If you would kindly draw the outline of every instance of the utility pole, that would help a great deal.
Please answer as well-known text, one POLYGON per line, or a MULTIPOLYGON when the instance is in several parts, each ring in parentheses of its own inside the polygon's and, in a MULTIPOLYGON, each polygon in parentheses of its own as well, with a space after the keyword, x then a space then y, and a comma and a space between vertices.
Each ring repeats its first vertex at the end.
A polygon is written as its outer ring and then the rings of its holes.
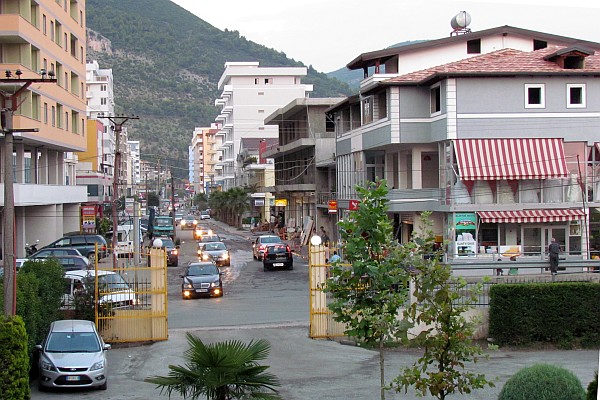
POLYGON ((171 203, 173 211, 172 223, 173 225, 173 233, 174 235, 173 240, 175 240, 176 234, 176 226, 175 217, 176 213, 175 206, 175 196, 174 179, 172 171, 172 169, 169 169, 170 173, 171 191, 170 198, 171 196, 171 203))
POLYGON ((15 228, 14 179, 12 160, 13 160, 13 132, 37 132, 39 129, 13 129, 13 116, 21 104, 20 97, 29 87, 33 83, 56 83, 54 72, 50 71, 46 80, 46 70, 41 71, 42 78, 21 78, 22 70, 16 69, 14 78, 11 70, 5 70, 5 79, 0 79, 0 83, 7 83, 18 87, 12 94, 0 89, 1 110, 0 127, 4 137, 2 156, 4 160, 3 177, 4 191, 3 226, 2 238, 4 250, 3 254, 4 272, 3 284, 4 292, 4 315, 16 315, 16 256, 15 252, 16 242, 15 228))
POLYGON ((118 222, 119 188, 121 169, 121 144, 120 142, 123 125, 130 120, 139 120, 139 117, 135 116, 115 115, 117 116, 105 116, 101 114, 97 117, 108 119, 112 124, 112 128, 115 134, 115 151, 113 181, 113 195, 111 211, 112 216, 113 230, 112 240, 113 270, 117 270, 117 255, 115 252, 118 242, 118 222))

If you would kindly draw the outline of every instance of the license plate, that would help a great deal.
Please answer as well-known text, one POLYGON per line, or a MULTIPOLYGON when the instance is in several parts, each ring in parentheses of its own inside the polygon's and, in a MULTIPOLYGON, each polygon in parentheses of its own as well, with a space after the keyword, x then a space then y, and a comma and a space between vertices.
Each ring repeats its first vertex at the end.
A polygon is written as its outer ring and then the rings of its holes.
POLYGON ((284 265, 284 263, 274 263, 273 266, 278 267, 280 267, 284 265))
POLYGON ((208 289, 196 289, 196 292, 208 292, 208 289))
POLYGON ((66 379, 68 381, 78 381, 80 380, 80 376, 67 376, 66 379))

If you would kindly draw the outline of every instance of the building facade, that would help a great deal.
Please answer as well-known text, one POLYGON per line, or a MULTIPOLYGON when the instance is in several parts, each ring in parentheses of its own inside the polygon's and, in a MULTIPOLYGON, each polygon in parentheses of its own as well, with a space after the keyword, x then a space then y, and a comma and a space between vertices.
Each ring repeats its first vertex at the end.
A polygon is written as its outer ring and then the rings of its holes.
POLYGON ((431 47, 421 43, 412 51, 406 48, 393 55, 386 49, 362 58, 363 65, 384 64, 387 73, 371 75, 362 82, 360 93, 329 109, 336 121, 337 185, 341 216, 357 204, 354 185, 385 177, 390 188, 390 213, 398 239, 403 242, 410 240, 413 230, 418 229, 422 212, 431 210, 437 241, 448 243, 448 260, 459 263, 474 260, 545 260, 550 239, 554 237, 562 244, 566 259, 587 259, 595 250, 594 220, 598 204, 597 132, 600 104, 598 95, 599 44, 507 27, 440 40, 431 47), (424 51, 444 53, 439 58, 462 60, 423 69, 412 56, 424 51), (403 66, 407 69, 421 68, 413 72, 389 74, 403 66))
POLYGON ((221 96, 215 100, 215 105, 221 107, 220 113, 215 120, 220 128, 216 135, 222 140, 219 148, 222 152, 222 158, 217 165, 219 174, 216 180, 225 190, 239 185, 240 172, 236 166, 236 158, 239 153, 241 138, 254 138, 261 139, 278 137, 277 126, 265 126, 264 119, 278 108, 284 106, 294 99, 306 97, 313 90, 312 85, 302 84, 301 80, 307 73, 307 67, 259 67, 259 62, 226 62, 225 70, 218 83, 218 88, 221 92, 221 96))
POLYGON ((15 172, 14 195, 16 220, 15 227, 16 257, 24 256, 24 244, 38 240, 44 245, 70 231, 79 231, 79 205, 87 200, 86 187, 76 186, 75 177, 75 167, 76 157, 72 153, 86 150, 86 58, 85 1, 58 2, 51 0, 40 0, 35 2, 3 1, 0 7, 0 68, 7 78, 0 83, 2 108, 14 109, 13 128, 22 131, 14 133, 14 148, 15 172), (40 83, 27 87, 20 84, 11 84, 10 79, 25 79, 55 78, 57 83, 40 83), (18 87, 23 89, 16 95, 18 87))

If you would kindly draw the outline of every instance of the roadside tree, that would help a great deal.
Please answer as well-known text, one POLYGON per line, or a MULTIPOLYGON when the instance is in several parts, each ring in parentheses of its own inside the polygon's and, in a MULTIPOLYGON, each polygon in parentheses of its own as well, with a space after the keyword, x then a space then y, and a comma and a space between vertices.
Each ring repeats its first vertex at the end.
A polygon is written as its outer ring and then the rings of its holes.
POLYGON ((378 347, 380 366, 380 399, 385 399, 385 390, 384 348, 386 341, 395 341, 405 336, 408 327, 398 318, 399 310, 406 302, 408 295, 407 285, 408 274, 407 269, 403 268, 406 256, 393 236, 392 224, 387 216, 388 202, 386 197, 388 190, 384 180, 369 183, 364 187, 357 186, 356 190, 360 199, 358 210, 350 212, 350 216, 339 223, 344 260, 350 267, 336 265, 331 267, 326 289, 334 299, 329 305, 335 320, 347 325, 346 334, 369 346, 378 347))

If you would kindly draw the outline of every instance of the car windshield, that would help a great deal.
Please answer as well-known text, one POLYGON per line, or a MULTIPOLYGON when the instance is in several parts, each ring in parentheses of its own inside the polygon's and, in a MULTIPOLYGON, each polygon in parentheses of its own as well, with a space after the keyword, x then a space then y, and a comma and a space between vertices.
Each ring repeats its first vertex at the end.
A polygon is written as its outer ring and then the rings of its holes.
POLYGON ((193 221, 196 219, 192 216, 187 216, 183 218, 185 219, 183 220, 189 221, 193 221))
POLYGON ((52 332, 49 337, 46 348, 46 352, 59 353, 73 353, 96 352, 100 352, 100 344, 96 335, 92 332, 52 332))
POLYGON ((211 235, 212 236, 203 236, 200 240, 205 243, 210 242, 219 242, 221 241, 219 236, 215 236, 211 235))
POLYGON ((173 248, 175 247, 174 242, 170 239, 161 239, 162 243, 163 243, 163 247, 168 248, 173 248))
POLYGON ((274 237, 264 237, 260 239, 261 243, 277 243, 281 242, 281 239, 277 237, 273 236, 274 237))
POLYGON ((218 242, 214 242, 216 243, 208 243, 204 245, 204 250, 209 250, 207 251, 216 250, 226 250, 226 247, 224 243, 218 242))
MULTIPOLYGON (((111 274, 107 274, 99 276, 98 281, 99 286, 106 287, 108 291, 130 290, 130 289, 127 283, 120 274, 112 273, 111 274)), ((94 277, 90 277, 93 283, 94 277)))
POLYGON ((172 222, 170 218, 156 218, 154 222, 154 225, 157 226, 171 226, 172 224, 172 222))
POLYGON ((188 276, 211 275, 218 275, 218 271, 216 266, 212 265, 190 265, 188 269, 188 273, 187 274, 188 276))

